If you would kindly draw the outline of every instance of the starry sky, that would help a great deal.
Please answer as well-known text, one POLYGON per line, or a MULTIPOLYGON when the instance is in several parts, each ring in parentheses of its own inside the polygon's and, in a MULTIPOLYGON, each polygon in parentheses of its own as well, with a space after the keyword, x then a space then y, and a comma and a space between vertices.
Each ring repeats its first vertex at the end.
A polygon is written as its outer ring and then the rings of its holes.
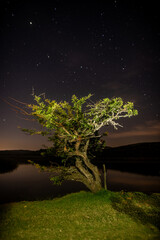
POLYGON ((116 131, 109 127, 109 136, 105 139, 108 146, 118 146, 141 142, 153 142, 160 141, 160 123, 159 119, 160 109, 159 87, 160 67, 160 28, 159 24, 160 20, 158 1, 116 0, 75 1, 55 0, 38 0, 1 0, 0 5, 1 12, 0 31, 0 47, 1 51, 0 58, 1 65, 0 74, 0 150, 15 149, 38 149, 42 148, 42 144, 48 144, 45 138, 40 136, 28 136, 21 132, 17 127, 34 127, 33 122, 29 122, 22 119, 20 115, 11 110, 9 105, 2 100, 11 97, 27 103, 33 103, 33 88, 35 94, 45 93, 47 98, 59 101, 64 100, 70 101, 71 96, 75 94, 79 97, 85 96, 91 93, 95 95, 92 98, 93 102, 106 97, 121 97, 126 101, 133 101, 139 112, 138 116, 123 120, 122 123, 124 127, 116 131))

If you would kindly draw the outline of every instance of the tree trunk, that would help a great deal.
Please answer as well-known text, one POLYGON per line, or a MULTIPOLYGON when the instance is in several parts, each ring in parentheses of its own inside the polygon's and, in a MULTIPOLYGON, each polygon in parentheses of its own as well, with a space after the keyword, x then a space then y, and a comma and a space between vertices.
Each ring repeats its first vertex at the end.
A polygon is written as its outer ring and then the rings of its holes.
POLYGON ((78 149, 80 149, 81 140, 80 139, 76 142, 75 146, 75 150, 74 154, 72 151, 71 156, 76 156, 76 160, 75 165, 81 175, 83 176, 82 179, 86 179, 82 182, 93 192, 97 192, 101 190, 102 188, 102 183, 99 170, 98 170, 97 166, 93 165, 90 161, 87 156, 87 152, 89 141, 88 139, 86 143, 87 144, 83 147, 83 151, 78 149))
POLYGON ((77 158, 76 161, 76 166, 81 174, 84 176, 85 176, 85 181, 82 182, 93 192, 97 192, 101 190, 102 188, 102 182, 101 180, 99 171, 97 167, 90 163, 90 162, 87 158, 83 158, 83 162, 81 159, 77 158))

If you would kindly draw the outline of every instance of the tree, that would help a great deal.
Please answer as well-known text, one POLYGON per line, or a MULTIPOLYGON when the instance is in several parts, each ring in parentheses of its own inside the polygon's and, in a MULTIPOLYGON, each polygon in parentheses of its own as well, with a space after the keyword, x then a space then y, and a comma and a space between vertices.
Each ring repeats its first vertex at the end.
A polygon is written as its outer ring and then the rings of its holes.
POLYGON ((99 134, 99 130, 104 126, 112 125, 116 129, 122 126, 117 122, 120 118, 124 118, 134 116, 138 114, 137 110, 134 109, 134 105, 131 101, 124 104, 122 98, 111 98, 113 99, 105 98, 95 103, 90 100, 92 94, 78 99, 74 94, 71 99, 71 104, 65 101, 59 103, 54 100, 50 100, 40 96, 34 96, 36 104, 28 104, 26 108, 30 109, 30 113, 26 111, 22 113, 35 117, 33 118, 40 123, 45 130, 27 129, 21 129, 31 135, 36 134, 40 134, 44 136, 48 136, 48 140, 53 142, 53 146, 50 150, 54 151, 56 157, 61 157, 63 165, 57 166, 53 164, 54 160, 50 162, 50 166, 41 166, 36 163, 35 165, 46 171, 50 171, 59 175, 53 175, 50 179, 54 181, 54 183, 59 183, 65 180, 75 180, 84 183, 92 192, 96 192, 102 189, 102 185, 101 176, 98 167, 91 162, 92 157, 95 152, 103 149, 104 145, 103 141, 100 140, 104 134, 99 134))

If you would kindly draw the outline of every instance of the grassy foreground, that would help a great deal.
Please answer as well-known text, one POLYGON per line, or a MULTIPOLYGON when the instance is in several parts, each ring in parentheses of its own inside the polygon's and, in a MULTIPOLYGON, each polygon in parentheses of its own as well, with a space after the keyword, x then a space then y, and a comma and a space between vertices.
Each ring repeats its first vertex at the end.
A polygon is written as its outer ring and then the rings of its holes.
POLYGON ((5 204, 0 206, 1 213, 0 222, 0 240, 18 240, 22 239, 27 240, 69 240, 73 239, 78 240, 103 240, 117 240, 124 240, 133 239, 137 240, 141 239, 145 240, 160 239, 160 232, 158 228, 160 221, 160 194, 153 194, 149 196, 141 193, 131 193, 103 191, 96 194, 85 192, 71 194, 64 197, 53 200, 38 201, 32 202, 24 202, 5 204))

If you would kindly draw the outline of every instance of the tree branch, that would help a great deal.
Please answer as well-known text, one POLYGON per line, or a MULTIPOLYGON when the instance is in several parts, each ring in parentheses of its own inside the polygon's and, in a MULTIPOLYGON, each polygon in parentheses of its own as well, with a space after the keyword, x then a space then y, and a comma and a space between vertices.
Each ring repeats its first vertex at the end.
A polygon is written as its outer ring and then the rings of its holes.
POLYGON ((18 110, 19 110, 20 113, 24 115, 31 116, 33 114, 26 112, 23 108, 20 108, 20 107, 16 106, 7 101, 8 100, 2 99, 5 102, 9 105, 14 108, 13 109, 14 111, 17 111, 18 114, 18 110), (17 109, 19 109, 17 110, 17 109))

